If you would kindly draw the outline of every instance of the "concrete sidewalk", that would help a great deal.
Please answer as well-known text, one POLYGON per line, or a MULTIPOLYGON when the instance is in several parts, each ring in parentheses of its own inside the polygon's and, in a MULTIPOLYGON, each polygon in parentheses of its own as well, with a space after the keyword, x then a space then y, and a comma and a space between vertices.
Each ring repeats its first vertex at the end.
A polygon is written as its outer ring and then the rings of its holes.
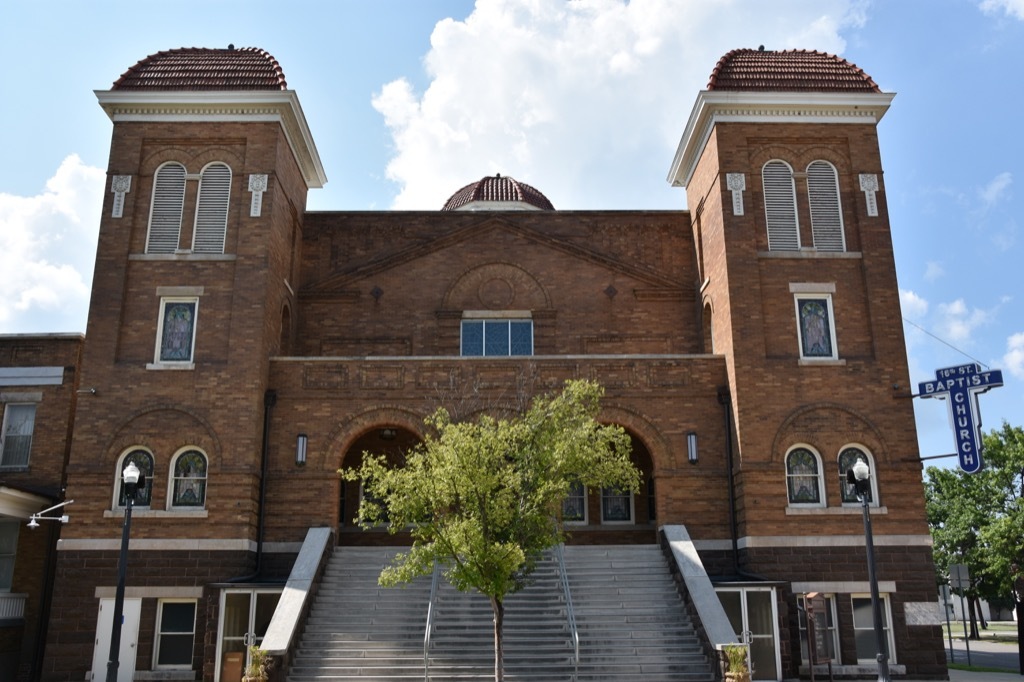
POLYGON ((965 671, 950 669, 949 674, 950 682, 1020 682, 1024 680, 1024 676, 1016 673, 1002 673, 980 672, 965 671))

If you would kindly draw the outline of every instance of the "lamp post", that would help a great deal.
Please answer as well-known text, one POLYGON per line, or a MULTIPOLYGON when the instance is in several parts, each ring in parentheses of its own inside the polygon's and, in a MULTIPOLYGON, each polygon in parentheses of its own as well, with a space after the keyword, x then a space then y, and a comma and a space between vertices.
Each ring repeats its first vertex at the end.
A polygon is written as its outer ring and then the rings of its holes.
POLYGON ((881 608, 875 564, 872 529, 869 511, 869 504, 871 487, 869 467, 863 459, 859 459, 847 472, 847 483, 853 486, 862 508, 869 578, 876 643, 878 671, 878 682, 892 682, 888 666, 887 645, 882 623, 881 608))
POLYGON ((119 655, 123 617, 123 610, 126 575, 132 509, 139 489, 145 487, 145 477, 134 463, 130 462, 123 470, 122 475, 124 485, 125 507, 121 546, 119 562, 118 582, 116 590, 106 682, 117 682, 118 677, 119 655))

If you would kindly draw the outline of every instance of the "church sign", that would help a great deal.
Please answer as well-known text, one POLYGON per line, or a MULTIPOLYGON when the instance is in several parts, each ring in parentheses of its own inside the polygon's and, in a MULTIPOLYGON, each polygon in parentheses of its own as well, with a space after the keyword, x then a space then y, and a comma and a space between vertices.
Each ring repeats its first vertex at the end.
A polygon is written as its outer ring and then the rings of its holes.
POLYGON ((991 370, 983 371, 977 363, 936 370, 936 380, 919 383, 919 397, 930 398, 948 399, 950 421, 953 427, 957 454, 961 469, 968 473, 977 473, 981 467, 981 419, 977 396, 991 388, 1003 385, 1001 370, 991 370))

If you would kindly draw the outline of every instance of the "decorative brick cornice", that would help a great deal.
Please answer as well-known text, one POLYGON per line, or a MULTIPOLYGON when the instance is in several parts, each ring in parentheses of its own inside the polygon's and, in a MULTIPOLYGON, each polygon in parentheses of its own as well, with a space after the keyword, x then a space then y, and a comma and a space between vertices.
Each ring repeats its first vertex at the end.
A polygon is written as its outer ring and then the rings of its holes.
POLYGON ((94 91, 101 106, 114 123, 129 122, 280 122, 295 159, 301 169, 308 188, 320 188, 326 183, 326 176, 298 98, 294 91, 154 91, 94 91))

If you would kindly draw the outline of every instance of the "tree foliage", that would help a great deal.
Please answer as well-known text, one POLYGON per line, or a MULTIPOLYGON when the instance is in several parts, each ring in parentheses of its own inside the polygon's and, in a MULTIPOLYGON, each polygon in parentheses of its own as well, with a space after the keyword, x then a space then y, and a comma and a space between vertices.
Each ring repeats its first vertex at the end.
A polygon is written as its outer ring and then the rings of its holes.
POLYGON ((396 585, 433 571, 435 561, 444 567, 445 577, 460 591, 479 591, 489 598, 495 615, 496 679, 501 679, 501 627, 504 597, 524 587, 542 552, 564 540, 560 519, 562 504, 575 482, 594 488, 608 487, 635 492, 639 489, 639 473, 630 461, 630 439, 621 427, 596 422, 602 390, 595 382, 568 381, 560 394, 535 398, 524 413, 506 419, 482 416, 473 421, 454 421, 443 407, 425 420, 431 432, 424 441, 406 453, 402 466, 390 466, 384 456, 365 453, 360 467, 340 472, 348 480, 362 480, 365 492, 357 517, 364 527, 387 523, 391 532, 409 531, 413 542, 410 551, 399 553, 378 579, 382 586, 396 585))
POLYGON ((972 578, 972 588, 968 595, 995 600, 1011 595, 1014 571, 1012 565, 1024 566, 1024 430, 1004 422, 1001 428, 983 436, 985 468, 975 474, 967 474, 962 471, 932 467, 927 468, 925 487, 927 516, 932 531, 934 559, 938 570, 942 572, 952 563, 965 563, 972 578))

